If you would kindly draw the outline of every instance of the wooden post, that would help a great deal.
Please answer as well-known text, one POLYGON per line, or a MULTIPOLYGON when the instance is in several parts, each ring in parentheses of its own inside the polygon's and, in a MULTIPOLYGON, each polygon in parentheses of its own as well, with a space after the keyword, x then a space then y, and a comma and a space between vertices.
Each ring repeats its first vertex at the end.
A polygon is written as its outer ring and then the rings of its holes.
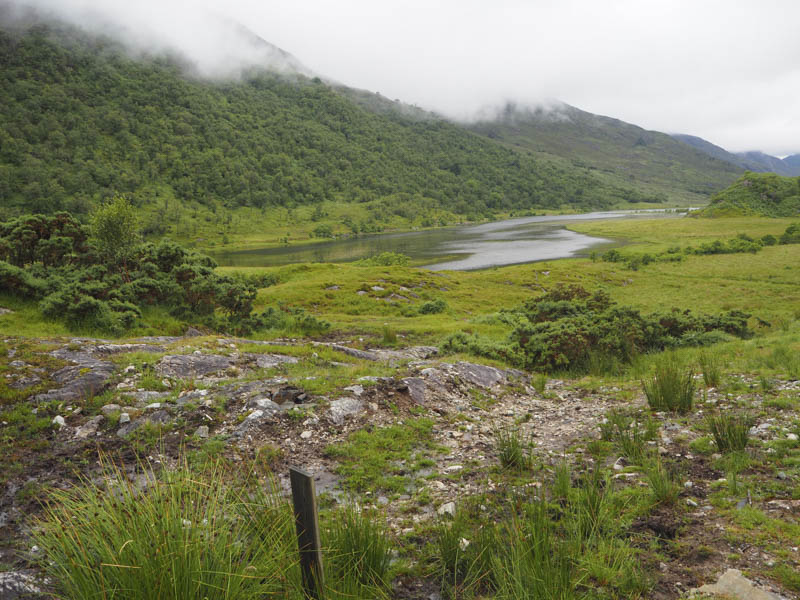
POLYGON ((290 478, 301 568, 304 588, 307 597, 316 600, 321 598, 323 586, 323 573, 322 558, 314 480, 310 473, 296 467, 290 467, 290 478))

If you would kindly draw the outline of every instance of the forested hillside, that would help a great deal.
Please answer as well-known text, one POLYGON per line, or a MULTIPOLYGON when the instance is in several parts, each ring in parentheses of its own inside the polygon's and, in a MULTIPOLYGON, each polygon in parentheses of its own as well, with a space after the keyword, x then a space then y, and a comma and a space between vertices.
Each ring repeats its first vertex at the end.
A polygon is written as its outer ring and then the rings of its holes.
MULTIPOLYGON (((216 82, 187 76, 186 65, 164 57, 129 58, 113 40, 94 38, 66 26, 38 25, 23 32, 8 30, 0 32, 0 209, 5 217, 24 212, 50 212, 65 209, 81 215, 102 199, 121 192, 139 206, 202 205, 212 208, 296 206, 331 200, 362 203, 384 200, 384 209, 412 213, 417 209, 441 209, 474 218, 516 209, 574 207, 582 209, 607 207, 614 203, 648 199, 636 190, 600 182, 586 169, 557 167, 504 147, 441 120, 422 120, 392 112, 372 113, 316 79, 288 79, 266 72, 251 72, 241 81, 216 82)), ((150 229, 162 227, 164 218, 151 220, 150 229)))
POLYGON ((698 214, 702 216, 727 216, 756 215, 770 217, 792 217, 800 214, 800 177, 785 177, 771 173, 759 173, 747 172, 729 187, 712 196, 711 203, 698 214))

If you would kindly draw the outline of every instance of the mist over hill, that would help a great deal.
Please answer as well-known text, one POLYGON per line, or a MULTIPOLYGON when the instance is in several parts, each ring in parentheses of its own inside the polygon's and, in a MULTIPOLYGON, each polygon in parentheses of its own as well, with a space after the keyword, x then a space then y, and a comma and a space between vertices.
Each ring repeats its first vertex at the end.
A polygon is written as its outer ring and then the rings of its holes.
POLYGON ((246 69, 239 80, 204 79, 178 57, 159 54, 131 57, 119 42, 62 24, 50 23, 0 31, 0 122, 0 206, 5 214, 66 209, 82 214, 102 199, 122 192, 140 206, 174 202, 224 208, 283 206, 289 207, 331 200, 360 203, 381 203, 383 211, 420 212, 440 209, 481 219, 498 211, 576 208, 603 208, 620 203, 661 200, 632 186, 610 184, 595 177, 588 168, 550 163, 500 145, 446 121, 397 110, 374 110, 320 80, 295 73, 290 77, 270 69, 246 69))

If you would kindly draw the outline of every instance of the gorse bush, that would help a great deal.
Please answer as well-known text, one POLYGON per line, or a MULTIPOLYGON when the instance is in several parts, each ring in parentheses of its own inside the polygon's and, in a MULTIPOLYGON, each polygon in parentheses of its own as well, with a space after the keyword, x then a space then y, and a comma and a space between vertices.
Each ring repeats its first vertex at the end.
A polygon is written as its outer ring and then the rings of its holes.
POLYGON ((402 253, 388 252, 384 252, 359 260, 354 263, 359 266, 407 266, 410 261, 410 257, 402 253))
POLYGON ((438 314, 443 312, 447 309, 447 304, 444 300, 440 299, 435 300, 423 303, 419 308, 419 314, 438 314))
POLYGON ((737 310, 717 315, 694 315, 689 310, 644 315, 635 309, 618 305, 603 291, 589 292, 577 285, 559 285, 543 295, 527 302, 520 308, 510 312, 506 319, 512 326, 510 354, 518 357, 523 368, 585 372, 599 367, 609 368, 620 363, 629 363, 639 354, 683 346, 700 346, 719 341, 720 336, 731 335, 745 337, 750 334, 747 324, 748 315, 737 310))
POLYGON ((691 412, 694 404, 695 385, 693 371, 682 364, 671 356, 666 356, 656 364, 655 371, 652 377, 641 381, 649 407, 655 411, 666 411, 684 414, 691 412))
MULTIPOLYGON (((130 205, 120 198, 99 210, 92 220, 92 233, 67 213, 59 213, 51 217, 39 215, 25 216, 0 224, 0 280, 5 290, 25 298, 37 300, 44 316, 64 320, 71 324, 119 334, 136 324, 147 306, 164 306, 175 317, 236 333, 267 328, 275 324, 276 313, 254 314, 253 308, 257 287, 276 283, 274 278, 219 275, 213 260, 168 241, 140 244, 136 235, 122 232, 134 226, 130 205)), ((301 311, 289 312, 289 317, 283 321, 291 330, 303 333, 325 332, 330 326, 301 311)))

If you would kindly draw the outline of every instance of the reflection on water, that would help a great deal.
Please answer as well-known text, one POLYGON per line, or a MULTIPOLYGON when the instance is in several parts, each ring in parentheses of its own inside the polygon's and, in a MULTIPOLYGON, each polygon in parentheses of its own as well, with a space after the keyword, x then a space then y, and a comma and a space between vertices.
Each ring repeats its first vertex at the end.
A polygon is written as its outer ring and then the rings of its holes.
POLYGON ((663 217, 676 215, 660 211, 612 211, 581 214, 519 218, 473 226, 464 226, 408 233, 375 235, 303 245, 215 254, 214 258, 223 266, 274 266, 302 262, 348 262, 383 252, 404 253, 414 260, 429 262, 425 267, 436 270, 467 270, 577 256, 590 250, 610 247, 618 244, 613 241, 572 232, 564 228, 566 223, 593 219, 663 217))

